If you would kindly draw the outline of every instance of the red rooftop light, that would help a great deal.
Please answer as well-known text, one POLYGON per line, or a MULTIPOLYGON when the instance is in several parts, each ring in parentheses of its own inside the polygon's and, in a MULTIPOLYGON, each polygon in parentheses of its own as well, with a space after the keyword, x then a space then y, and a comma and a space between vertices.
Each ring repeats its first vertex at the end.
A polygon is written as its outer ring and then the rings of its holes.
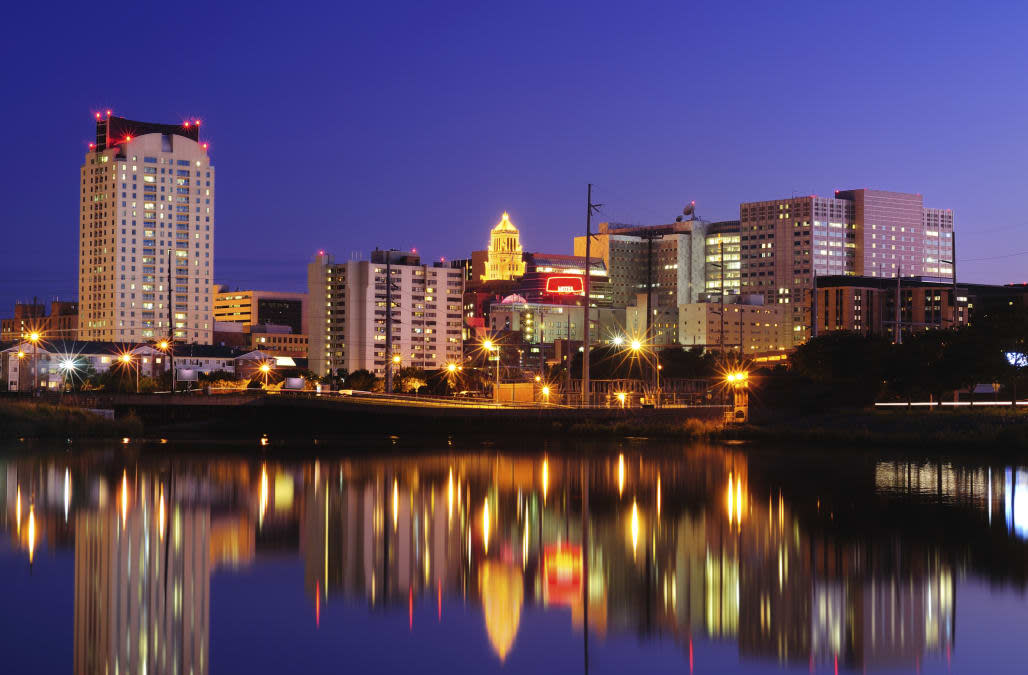
POLYGON ((206 150, 208 148, 208 144, 206 142, 202 144, 202 148, 206 150))
POLYGON ((101 113, 97 112, 95 114, 96 119, 99 120, 101 119, 101 113))
POLYGON ((319 250, 318 253, 319 256, 323 256, 324 254, 324 250, 319 250))
POLYGON ((130 135, 126 135, 125 140, 125 142, 131 141, 132 140, 132 136, 130 135))
POLYGON ((184 127, 188 128, 190 126, 190 122, 188 120, 184 122, 184 127))
POLYGON ((112 115, 112 111, 107 109, 106 114, 108 117, 112 115))

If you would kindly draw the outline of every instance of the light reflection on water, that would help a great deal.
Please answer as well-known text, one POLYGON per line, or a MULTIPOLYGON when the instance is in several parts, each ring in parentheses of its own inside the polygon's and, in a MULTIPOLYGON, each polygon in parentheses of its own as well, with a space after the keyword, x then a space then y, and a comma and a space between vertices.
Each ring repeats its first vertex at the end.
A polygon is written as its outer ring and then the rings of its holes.
POLYGON ((680 670, 702 670, 711 644, 732 644, 740 662, 756 670, 784 665, 812 670, 949 667, 956 650, 958 580, 968 575, 1024 585, 1028 472, 1019 468, 885 460, 873 463, 837 460, 833 470, 803 468, 803 461, 705 445, 680 448, 635 443, 594 449, 588 456, 462 451, 383 456, 365 452, 300 460, 227 454, 205 455, 119 451, 1 460, 3 528, 27 567, 47 552, 74 551, 74 642, 69 648, 76 672, 207 673, 211 667, 211 574, 241 574, 283 554, 302 561, 302 579, 275 580, 308 600, 311 630, 321 630, 323 613, 341 600, 366 608, 402 609, 412 632, 417 607, 435 606, 439 622, 453 602, 479 611, 493 662, 461 664, 470 672, 509 662, 521 645, 533 610, 568 613, 570 634, 551 639, 580 640, 584 670, 591 650, 624 637, 642 637, 644 644, 677 644, 680 670))

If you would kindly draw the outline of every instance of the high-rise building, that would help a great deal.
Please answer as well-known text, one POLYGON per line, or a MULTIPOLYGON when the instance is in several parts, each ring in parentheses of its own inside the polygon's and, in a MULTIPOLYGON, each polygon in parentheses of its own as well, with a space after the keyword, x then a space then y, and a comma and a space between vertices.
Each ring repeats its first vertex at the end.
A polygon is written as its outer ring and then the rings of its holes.
POLYGON ((214 168, 199 135, 199 121, 170 124, 147 123, 97 113, 96 142, 92 144, 81 168, 79 258, 79 339, 99 341, 142 342, 173 334, 177 341, 210 345, 212 337, 212 287, 214 251, 214 168))
POLYGON ((884 277, 929 275, 942 280, 953 278, 952 260, 953 242, 953 216, 950 210, 924 209, 921 195, 861 189, 836 192, 834 197, 804 196, 740 204, 741 291, 743 295, 758 294, 764 296, 765 304, 791 304, 792 344, 797 345, 809 340, 811 296, 815 276, 842 275, 861 275, 884 277))
POLYGON ((508 213, 504 212, 500 221, 492 230, 490 236, 490 242, 487 254, 485 270, 481 277, 481 281, 498 281, 515 279, 525 274, 525 265, 522 248, 519 238, 519 231, 510 221, 508 213))
POLYGON ((398 354, 401 366, 435 369, 462 359, 462 297, 464 282, 462 270, 442 263, 422 265, 418 256, 412 252, 374 251, 370 261, 335 262, 321 251, 308 266, 308 295, 310 302, 309 367, 320 376, 341 369, 351 372, 363 368, 380 376, 385 373, 385 359, 398 354), (388 294, 392 303, 392 354, 386 355, 386 311, 388 294), (387 269, 391 279, 391 292, 387 287, 387 269))

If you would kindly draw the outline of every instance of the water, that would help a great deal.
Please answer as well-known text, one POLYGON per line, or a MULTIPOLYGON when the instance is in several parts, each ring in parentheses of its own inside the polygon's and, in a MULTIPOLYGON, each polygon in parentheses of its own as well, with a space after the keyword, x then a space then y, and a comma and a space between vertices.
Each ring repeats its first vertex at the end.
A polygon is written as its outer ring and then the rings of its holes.
POLYGON ((415 448, 400 440, 296 447, 254 444, 140 444, 0 449, 0 672, 104 673, 275 673, 384 672, 456 673, 775 672, 1023 672, 1027 661, 1028 469, 963 457, 929 461, 882 452, 841 453, 633 441, 552 445, 423 440, 415 448))

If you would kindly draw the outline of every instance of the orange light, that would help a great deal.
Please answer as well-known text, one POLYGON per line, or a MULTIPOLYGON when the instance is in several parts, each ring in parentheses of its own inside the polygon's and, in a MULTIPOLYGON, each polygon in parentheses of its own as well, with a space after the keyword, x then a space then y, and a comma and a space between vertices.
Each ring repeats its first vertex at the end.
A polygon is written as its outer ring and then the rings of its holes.
POLYGON ((202 146, 202 148, 206 150, 208 148, 208 144, 207 143, 203 143, 202 146))

